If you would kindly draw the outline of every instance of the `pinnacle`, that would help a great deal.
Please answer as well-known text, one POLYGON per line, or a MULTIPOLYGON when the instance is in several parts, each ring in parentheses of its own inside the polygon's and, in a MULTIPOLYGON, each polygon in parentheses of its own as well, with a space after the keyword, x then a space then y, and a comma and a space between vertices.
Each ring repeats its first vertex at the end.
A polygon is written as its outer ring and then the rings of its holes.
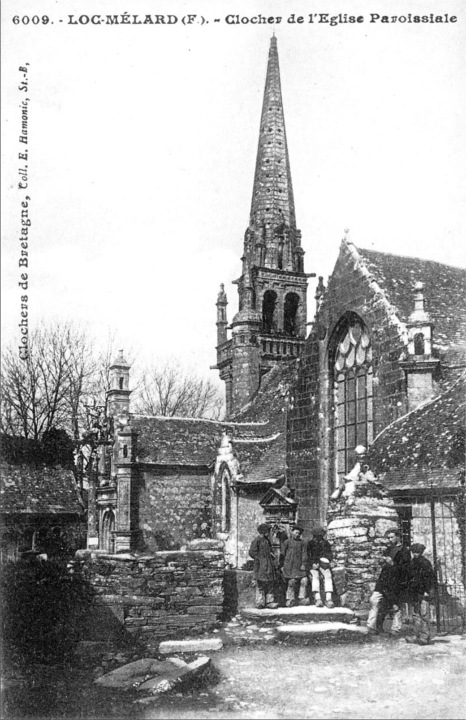
POLYGON ((259 141, 256 163, 250 218, 250 226, 257 229, 263 224, 272 228, 284 223, 295 230, 296 226, 295 210, 282 100, 278 52, 277 45, 277 38, 273 36, 270 43, 267 71, 262 110, 259 141))

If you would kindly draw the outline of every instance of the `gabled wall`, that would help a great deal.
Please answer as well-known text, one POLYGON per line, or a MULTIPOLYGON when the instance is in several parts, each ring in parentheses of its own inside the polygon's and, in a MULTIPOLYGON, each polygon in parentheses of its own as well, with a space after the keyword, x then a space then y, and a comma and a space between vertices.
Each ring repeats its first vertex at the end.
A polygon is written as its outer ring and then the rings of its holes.
POLYGON ((289 479, 299 503, 299 519, 307 530, 313 523, 326 520, 327 498, 333 489, 333 475, 331 463, 333 444, 333 379, 328 376, 329 350, 339 321, 348 312, 355 313, 364 322, 371 336, 374 380, 373 399, 374 437, 385 427, 407 411, 404 373, 398 362, 406 343, 406 331, 381 289, 372 278, 353 245, 343 240, 338 259, 319 308, 303 355, 300 360, 298 380, 294 390, 292 405, 288 415, 287 462, 289 479))

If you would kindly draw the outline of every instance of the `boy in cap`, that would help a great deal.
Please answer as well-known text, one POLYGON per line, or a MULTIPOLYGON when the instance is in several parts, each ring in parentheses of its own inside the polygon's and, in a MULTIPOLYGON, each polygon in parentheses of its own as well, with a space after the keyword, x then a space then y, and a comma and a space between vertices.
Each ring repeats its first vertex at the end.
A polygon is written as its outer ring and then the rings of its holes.
POLYGON ((412 560, 409 569, 409 576, 408 593, 410 600, 413 604, 413 611, 414 637, 407 637, 405 642, 426 645, 431 643, 430 616, 430 604, 429 606, 430 595, 436 586, 436 576, 433 567, 429 560, 423 556, 426 546, 420 543, 416 543, 411 546, 412 560))
POLYGON ((333 580, 330 565, 333 557, 330 543, 325 539, 326 531, 323 527, 318 527, 313 530, 313 536, 308 545, 308 557, 311 568, 310 572, 311 576, 311 587, 316 607, 323 607, 323 603, 321 593, 321 578, 323 581, 326 600, 325 605, 329 608, 334 608, 333 597, 333 580))
POLYGON ((395 637, 399 635, 402 626, 398 584, 398 570, 391 555, 390 548, 386 548, 382 557, 383 566, 376 582, 374 590, 370 598, 370 609, 367 623, 367 627, 370 634, 376 634, 382 631, 385 617, 390 612, 392 615, 392 624, 390 634, 395 637))
POLYGON ((249 551, 249 555, 254 559, 253 576, 256 581, 256 607, 260 609, 265 608, 277 608, 279 604, 275 602, 274 593, 274 585, 276 577, 275 563, 269 538, 271 527, 267 524, 260 524, 257 529, 258 535, 252 542, 249 551))
POLYGON ((291 531, 291 537, 284 542, 280 554, 280 564, 283 576, 287 584, 286 603, 287 608, 298 604, 305 605, 309 605, 310 601, 307 595, 308 587, 308 564, 307 549, 305 544, 302 539, 303 528, 295 524, 291 531))

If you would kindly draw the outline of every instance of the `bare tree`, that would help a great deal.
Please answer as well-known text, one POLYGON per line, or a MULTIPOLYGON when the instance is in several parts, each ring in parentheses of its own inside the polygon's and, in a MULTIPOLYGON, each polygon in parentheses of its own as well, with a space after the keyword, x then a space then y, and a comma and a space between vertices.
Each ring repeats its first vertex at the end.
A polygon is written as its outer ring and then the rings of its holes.
POLYGON ((28 359, 20 359, 15 348, 9 347, 2 353, 1 416, 1 428, 4 432, 38 440, 53 428, 66 429, 76 440, 80 435, 81 399, 90 389, 95 370, 91 341, 84 330, 70 323, 56 323, 49 325, 43 324, 29 334, 28 359))
POLYGON ((200 417, 215 419, 219 419, 223 412, 223 400, 219 389, 209 380, 197 377, 189 371, 185 371, 177 361, 167 361, 150 367, 143 372, 135 394, 134 411, 144 414, 165 416, 200 417))

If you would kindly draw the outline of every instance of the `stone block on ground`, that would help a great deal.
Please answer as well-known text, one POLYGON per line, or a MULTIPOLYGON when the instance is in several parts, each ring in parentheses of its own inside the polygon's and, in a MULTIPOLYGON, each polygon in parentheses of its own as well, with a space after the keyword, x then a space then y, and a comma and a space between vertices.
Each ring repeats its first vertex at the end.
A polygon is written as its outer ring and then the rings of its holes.
POLYGON ((159 651, 161 654, 202 652, 215 651, 222 649, 223 643, 220 638, 205 638, 201 639, 165 641, 159 644, 159 651))
POLYGON ((182 681, 199 676, 209 666, 210 658, 203 656, 188 664, 179 658, 170 658, 162 661, 150 658, 143 659, 130 663, 97 678, 94 683, 101 687, 122 690, 138 690, 138 692, 154 695, 171 689, 182 681))
POLYGON ((159 660, 151 658, 145 658, 127 664, 101 676, 94 681, 95 684, 104 687, 127 689, 133 688, 144 680, 149 676, 157 674, 164 671, 171 671, 175 666, 169 661, 160 662, 159 660))
MULTIPOLYGON (((183 666, 177 665, 173 665, 173 670, 163 672, 158 675, 151 678, 140 684, 137 688, 138 692, 144 693, 150 695, 156 695, 172 689, 177 685, 187 680, 192 680, 202 674, 208 667, 211 661, 209 657, 201 656, 189 664, 183 663, 183 666)), ((177 658, 173 658, 166 661, 167 663, 174 662, 177 658)), ((165 665, 165 662, 161 662, 160 665, 165 665)))

